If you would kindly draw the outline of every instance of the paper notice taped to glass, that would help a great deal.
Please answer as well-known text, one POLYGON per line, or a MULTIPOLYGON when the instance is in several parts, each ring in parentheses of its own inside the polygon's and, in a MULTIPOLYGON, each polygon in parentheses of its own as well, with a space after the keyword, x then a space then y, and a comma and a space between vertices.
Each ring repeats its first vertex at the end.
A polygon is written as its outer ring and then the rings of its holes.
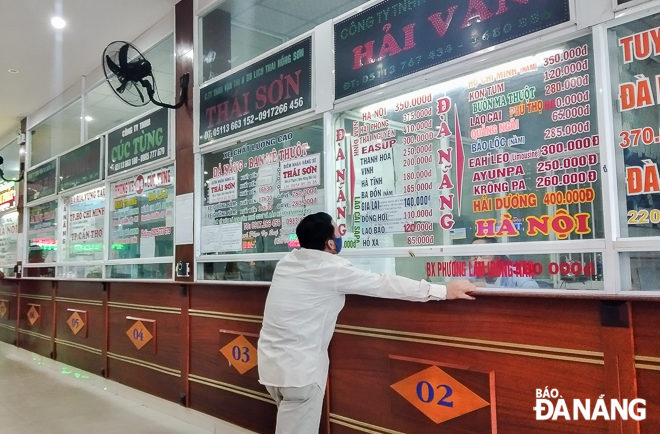
POLYGON ((176 229, 175 234, 175 244, 180 245, 193 244, 193 226, 194 222, 193 218, 194 202, 194 198, 193 193, 190 193, 176 196, 175 211, 175 225, 176 229))
POLYGON ((231 252, 242 251, 242 224, 239 222, 229 224, 208 226, 202 227, 201 240, 201 249, 202 253, 231 252))

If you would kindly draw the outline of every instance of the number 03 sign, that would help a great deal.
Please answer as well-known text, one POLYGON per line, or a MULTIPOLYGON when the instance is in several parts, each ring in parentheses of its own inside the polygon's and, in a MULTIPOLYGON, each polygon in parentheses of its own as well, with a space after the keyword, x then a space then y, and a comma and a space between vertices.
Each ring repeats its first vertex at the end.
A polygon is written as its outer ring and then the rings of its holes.
MULTIPOLYGON (((257 350, 242 334, 220 349, 220 351, 234 368, 242 375, 244 374, 257 365, 257 350)), ((227 331, 221 330, 220 333, 232 333, 227 331)))

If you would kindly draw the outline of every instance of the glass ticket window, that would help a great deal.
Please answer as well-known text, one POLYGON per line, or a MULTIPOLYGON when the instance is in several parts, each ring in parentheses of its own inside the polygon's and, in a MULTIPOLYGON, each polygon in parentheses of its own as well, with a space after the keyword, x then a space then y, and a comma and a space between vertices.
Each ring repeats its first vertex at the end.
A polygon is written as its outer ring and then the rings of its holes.
POLYGON ((593 44, 591 35, 587 35, 485 70, 396 97, 341 113, 334 120, 336 186, 335 195, 337 206, 333 213, 343 231, 346 249, 362 249, 459 245, 485 240, 501 243, 576 240, 592 240, 604 237, 601 179, 600 140, 597 123, 593 44))
MULTIPOLYGON (((319 120, 256 139, 247 143, 230 147, 203 155, 203 175, 200 243, 197 254, 206 255, 274 253, 289 251, 300 245, 294 232, 298 223, 305 215, 325 210, 325 194, 323 164, 323 123, 319 120)), ((201 274, 217 276, 218 272, 208 273, 201 274)))

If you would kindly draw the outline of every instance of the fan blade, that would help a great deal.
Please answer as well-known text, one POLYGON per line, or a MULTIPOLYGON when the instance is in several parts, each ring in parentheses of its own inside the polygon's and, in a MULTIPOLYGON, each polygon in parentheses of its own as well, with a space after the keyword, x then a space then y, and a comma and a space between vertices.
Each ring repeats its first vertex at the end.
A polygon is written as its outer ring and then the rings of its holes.
POLYGON ((124 92, 127 86, 127 85, 131 83, 130 81, 126 80, 127 81, 123 81, 122 84, 115 90, 120 94, 124 92))
POLYGON ((142 102, 145 102, 145 99, 143 94, 140 89, 140 87, 136 85, 135 88, 139 95, 142 102))
POLYGON ((123 69, 127 67, 128 65, 128 54, 129 46, 130 45, 126 44, 120 48, 119 53, 119 59, 120 67, 123 69))
POLYGON ((121 68, 118 66, 116 64, 111 58, 109 55, 106 55, 106 63, 108 66, 111 72, 117 76, 121 76, 121 68))

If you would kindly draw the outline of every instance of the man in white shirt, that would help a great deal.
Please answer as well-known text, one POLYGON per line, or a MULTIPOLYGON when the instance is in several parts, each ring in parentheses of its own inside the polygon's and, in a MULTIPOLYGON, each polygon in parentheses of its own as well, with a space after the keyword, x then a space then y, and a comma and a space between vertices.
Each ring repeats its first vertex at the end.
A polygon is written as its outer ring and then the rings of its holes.
POLYGON ((277 264, 266 302, 264 317, 258 345, 258 365, 260 380, 277 403, 278 409, 276 434, 311 434, 318 433, 329 364, 328 347, 334 331, 338 315, 345 303, 345 293, 413 301, 464 299, 474 300, 468 293, 476 290, 475 286, 466 280, 451 281, 446 285, 437 285, 393 275, 371 273, 354 268, 348 260, 337 256, 343 244, 330 215, 322 212, 305 217, 297 227, 296 232, 302 248, 289 253, 277 264))

